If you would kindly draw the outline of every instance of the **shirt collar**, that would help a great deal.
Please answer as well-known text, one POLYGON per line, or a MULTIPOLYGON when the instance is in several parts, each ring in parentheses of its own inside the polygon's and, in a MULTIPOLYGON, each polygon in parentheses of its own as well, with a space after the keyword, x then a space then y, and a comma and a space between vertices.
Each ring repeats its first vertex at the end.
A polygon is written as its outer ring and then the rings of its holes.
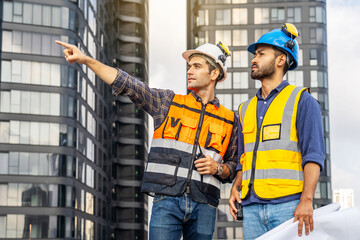
MULTIPOLYGON (((212 104, 218 108, 219 108, 220 104, 219 99, 217 97, 213 97, 215 98, 213 99, 208 103, 212 104)), ((192 96, 194 97, 197 102, 201 102, 202 104, 202 98, 197 95, 194 91, 191 91, 192 96)))
MULTIPOLYGON (((276 88, 272 90, 268 96, 267 96, 265 100, 270 98, 271 97, 275 94, 279 92, 285 87, 289 84, 287 80, 285 80, 281 82, 276 88)), ((261 88, 257 91, 256 95, 258 99, 263 100, 264 100, 261 94, 262 92, 262 88, 261 88)))

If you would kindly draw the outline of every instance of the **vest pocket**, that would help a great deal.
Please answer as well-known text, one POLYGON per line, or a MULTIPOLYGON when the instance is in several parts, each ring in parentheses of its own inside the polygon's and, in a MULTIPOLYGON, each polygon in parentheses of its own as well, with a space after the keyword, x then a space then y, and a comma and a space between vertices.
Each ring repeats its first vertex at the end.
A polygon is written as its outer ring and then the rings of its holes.
POLYGON ((170 117, 168 116, 166 120, 164 128, 162 134, 162 138, 171 139, 178 139, 180 130, 181 130, 182 125, 180 121, 180 118, 176 119, 174 117, 170 117))
POLYGON ((179 141, 185 142, 191 144, 193 144, 194 140, 195 140, 196 130, 198 122, 198 121, 199 120, 184 116, 183 115, 181 126, 181 130, 179 133, 179 141))
POLYGON ((154 152, 150 152, 148 158, 148 163, 145 171, 143 180, 144 182, 153 183, 169 186, 175 185, 177 177, 177 174, 181 159, 178 155, 172 155, 154 152))
POLYGON ((211 124, 209 127, 208 135, 206 141, 206 145, 205 143, 206 148, 212 148, 218 151, 219 152, 221 152, 222 148, 222 146, 225 136, 225 130, 222 126, 215 124, 211 124))

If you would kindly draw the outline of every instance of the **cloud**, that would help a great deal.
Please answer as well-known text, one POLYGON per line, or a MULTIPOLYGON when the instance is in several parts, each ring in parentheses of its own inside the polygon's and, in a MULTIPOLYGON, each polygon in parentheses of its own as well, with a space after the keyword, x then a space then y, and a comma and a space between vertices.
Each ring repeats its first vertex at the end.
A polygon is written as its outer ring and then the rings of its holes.
POLYGON ((356 100, 360 86, 360 80, 357 74, 357 70, 360 65, 360 58, 358 58, 356 49, 360 44, 360 32, 356 26, 356 23, 360 22, 360 5, 359 1, 343 0, 330 0, 327 6, 328 45, 329 67, 328 65, 329 79, 330 133, 331 149, 332 171, 332 184, 334 188, 353 188, 355 192, 355 201, 356 206, 360 206, 360 189, 358 172, 360 168, 360 158, 357 150, 360 146, 360 128, 358 127, 360 122, 360 108, 356 107, 356 100))
POLYGON ((150 86, 152 87, 172 89, 179 94, 186 94, 186 61, 183 59, 181 54, 186 50, 186 2, 182 1, 176 4, 176 9, 174 9, 174 5, 172 1, 160 0, 156 0, 151 3, 151 13, 149 19, 149 39, 150 67, 149 71, 150 81, 150 86), (164 11, 164 9, 171 9, 171 11, 164 11))

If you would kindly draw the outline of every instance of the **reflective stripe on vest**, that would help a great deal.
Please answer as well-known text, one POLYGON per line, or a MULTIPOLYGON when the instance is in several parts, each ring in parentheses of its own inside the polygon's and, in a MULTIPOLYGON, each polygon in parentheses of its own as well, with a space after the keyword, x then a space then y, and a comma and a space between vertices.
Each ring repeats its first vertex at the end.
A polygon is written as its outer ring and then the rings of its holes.
POLYGON ((298 104, 301 95, 305 88, 288 85, 277 95, 270 105, 265 115, 260 130, 256 124, 257 96, 242 104, 239 109, 241 123, 243 127, 244 141, 244 153, 240 160, 243 165, 242 186, 242 198, 245 198, 249 190, 250 184, 253 184, 255 194, 261 199, 273 199, 299 193, 303 190, 303 170, 301 165, 302 161, 301 154, 299 149, 296 128, 296 116, 298 104))
MULTIPOLYGON (((174 140, 170 139, 153 139, 151 147, 154 148, 170 148, 189 153, 191 154, 192 152, 193 145, 192 145, 174 140)), ((164 164, 160 163, 148 163, 146 170, 146 172, 162 173, 164 174, 173 175, 177 167, 173 165, 164 164)), ((220 189, 220 181, 213 176, 207 175, 203 175, 203 182, 214 186, 220 189)), ((213 151, 208 150, 201 147, 203 154, 211 156, 213 160, 219 163, 222 159, 222 156, 213 151)), ((179 167, 177 171, 177 177, 187 178, 188 173, 189 169, 185 168, 179 167)), ((200 174, 194 170, 191 178, 193 180, 200 181, 200 174)))

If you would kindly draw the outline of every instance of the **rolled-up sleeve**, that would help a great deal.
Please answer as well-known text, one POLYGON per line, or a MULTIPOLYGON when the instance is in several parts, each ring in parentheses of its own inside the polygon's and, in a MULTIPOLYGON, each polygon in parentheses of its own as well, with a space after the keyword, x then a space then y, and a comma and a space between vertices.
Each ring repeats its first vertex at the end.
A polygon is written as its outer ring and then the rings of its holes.
POLYGON ((171 104, 173 98, 175 94, 172 90, 151 88, 145 83, 138 80, 130 75, 124 71, 118 69, 117 75, 114 81, 111 85, 113 91, 113 95, 116 96, 120 95, 123 96, 128 96, 132 102, 152 116, 154 121, 154 125, 155 129, 161 125, 167 114, 171 104))
POLYGON ((300 99, 299 104, 297 116, 297 120, 296 124, 300 149, 302 156, 302 167, 304 168, 305 164, 309 162, 317 163, 320 166, 321 170, 324 168, 325 154, 325 150, 323 130, 322 121, 321 109, 320 105, 308 92, 304 92, 300 99))

